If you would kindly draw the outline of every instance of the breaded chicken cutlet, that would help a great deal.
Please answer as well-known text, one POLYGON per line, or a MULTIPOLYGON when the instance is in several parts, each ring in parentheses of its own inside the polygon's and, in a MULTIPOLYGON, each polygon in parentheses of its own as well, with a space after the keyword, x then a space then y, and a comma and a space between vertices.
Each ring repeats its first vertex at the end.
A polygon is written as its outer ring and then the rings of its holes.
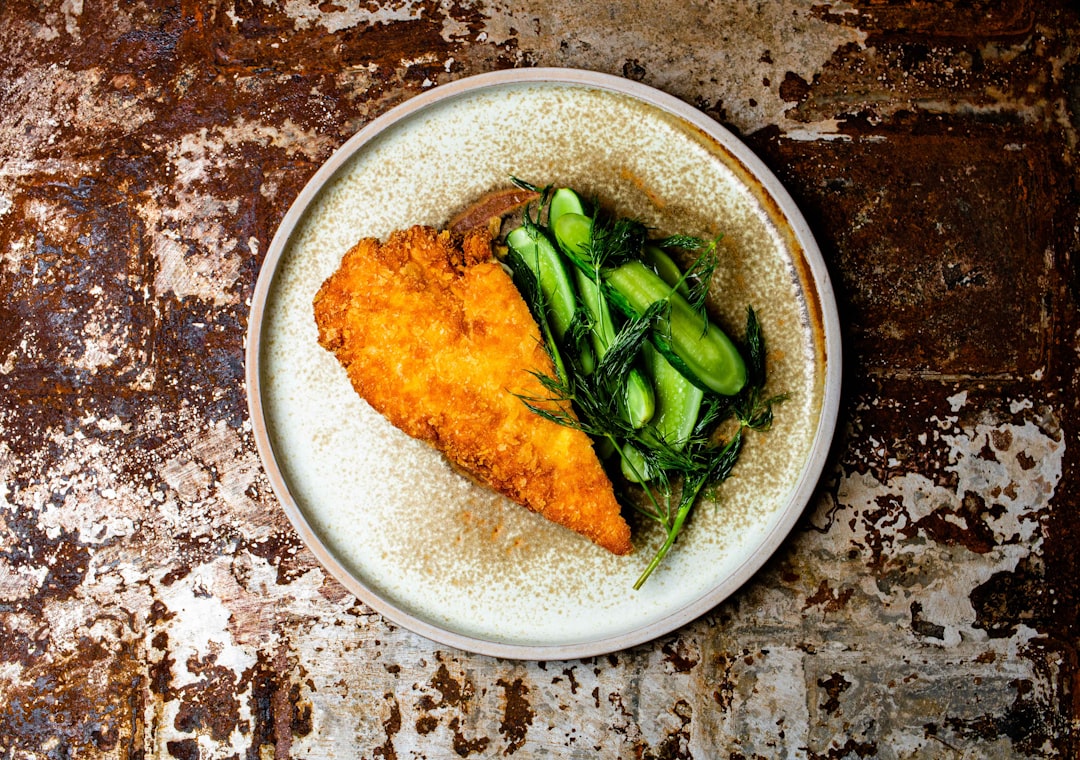
POLYGON ((461 240, 428 227, 417 226, 391 234, 385 243, 366 238, 346 253, 338 270, 326 280, 313 301, 320 344, 338 358, 358 394, 399 429, 434 446, 456 467, 514 501, 585 536, 616 555, 631 552, 630 531, 587 434, 535 415, 517 395, 542 399, 547 393, 533 373, 552 375, 554 370, 528 306, 501 265, 492 256, 490 233, 482 229, 469 232, 461 240))

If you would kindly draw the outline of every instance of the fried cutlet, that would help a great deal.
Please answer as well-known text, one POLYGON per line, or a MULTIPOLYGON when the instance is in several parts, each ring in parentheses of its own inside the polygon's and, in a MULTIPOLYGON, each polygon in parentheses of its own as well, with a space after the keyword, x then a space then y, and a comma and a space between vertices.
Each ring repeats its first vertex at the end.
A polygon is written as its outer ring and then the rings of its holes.
POLYGON ((548 394, 533 373, 555 373, 530 310, 507 273, 492 256, 490 232, 480 228, 467 233, 463 240, 428 227, 416 226, 391 234, 385 243, 366 238, 346 253, 338 270, 326 280, 313 301, 320 344, 338 358, 358 394, 399 429, 434 446, 456 467, 514 501, 585 536, 616 555, 631 551, 630 531, 587 434, 535 415, 518 397, 543 398, 548 394))

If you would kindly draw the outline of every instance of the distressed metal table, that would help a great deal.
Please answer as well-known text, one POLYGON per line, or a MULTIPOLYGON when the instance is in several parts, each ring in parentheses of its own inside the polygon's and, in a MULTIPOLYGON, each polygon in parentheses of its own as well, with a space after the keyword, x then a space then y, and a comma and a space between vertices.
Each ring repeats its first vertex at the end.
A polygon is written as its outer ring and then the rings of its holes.
POLYGON ((94 3, 0 3, 0 758, 259 757, 995 758, 1080 756, 1077 582, 1080 321, 1077 312, 1080 17, 1066 2, 722 2, 444 3, 94 3), (363 124, 420 91, 481 71, 540 65, 594 69, 642 81, 686 100, 742 136, 783 180, 808 217, 831 269, 846 333, 845 400, 832 462, 797 530, 751 583, 703 618, 651 644, 590 660, 526 663, 491 659, 440 647, 382 620, 326 575, 296 538, 269 489, 252 442, 242 378, 248 300, 275 226, 314 169, 363 124))

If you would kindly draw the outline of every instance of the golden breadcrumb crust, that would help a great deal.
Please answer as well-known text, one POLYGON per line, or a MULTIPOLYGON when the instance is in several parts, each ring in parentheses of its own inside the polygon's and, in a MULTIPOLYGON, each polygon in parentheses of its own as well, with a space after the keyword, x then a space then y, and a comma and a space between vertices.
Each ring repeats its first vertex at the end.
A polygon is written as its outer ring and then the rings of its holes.
POLYGON ((533 414, 515 394, 541 399, 547 393, 532 373, 554 373, 532 314, 507 273, 492 256, 490 234, 483 228, 468 233, 460 244, 447 232, 416 226, 393 233, 384 243, 364 238, 346 254, 338 270, 324 283, 313 301, 320 345, 334 353, 346 370, 354 388, 372 407, 405 432, 434 446, 455 466, 509 498, 621 555, 631 551, 630 532, 588 435, 533 414))

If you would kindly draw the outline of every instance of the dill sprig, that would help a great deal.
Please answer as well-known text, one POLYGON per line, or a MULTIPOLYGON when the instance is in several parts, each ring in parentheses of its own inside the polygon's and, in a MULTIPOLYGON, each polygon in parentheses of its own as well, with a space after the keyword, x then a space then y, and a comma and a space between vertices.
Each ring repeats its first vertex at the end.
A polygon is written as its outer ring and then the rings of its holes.
POLYGON ((674 545, 689 515, 705 487, 715 487, 730 477, 744 445, 746 430, 765 431, 772 425, 773 406, 784 401, 786 394, 764 396, 766 351, 764 337, 754 309, 748 306, 747 315, 745 352, 747 357, 748 383, 736 397, 706 395, 701 413, 692 435, 684 448, 678 451, 662 442, 652 451, 656 466, 681 477, 681 487, 677 501, 672 501, 670 479, 663 484, 666 508, 647 515, 659 523, 666 533, 664 541, 634 585, 635 590, 641 587, 674 545), (713 433, 720 424, 734 417, 737 423, 735 431, 724 441, 714 441, 713 433))
MULTIPOLYGON (((686 522, 703 493, 714 489, 731 476, 746 442, 747 431, 766 431, 773 424, 773 407, 787 398, 784 394, 766 395, 766 350, 763 332, 754 310, 748 306, 744 342, 737 350, 746 366, 746 383, 733 395, 723 395, 700 380, 675 349, 676 338, 686 344, 686 334, 673 335, 671 317, 673 295, 658 298, 647 307, 632 308, 627 296, 608 284, 612 270, 642 258, 645 244, 694 252, 695 258, 668 290, 672 295, 686 283, 686 300, 703 321, 702 339, 707 341, 708 319, 705 313, 710 283, 718 264, 718 238, 708 240, 683 234, 650 241, 648 227, 637 220, 593 214, 587 243, 562 246, 550 227, 541 222, 554 191, 551 186, 540 188, 514 178, 515 185, 538 193, 539 200, 525 209, 523 225, 533 241, 545 236, 572 265, 581 271, 602 298, 624 316, 603 329, 603 349, 593 354, 590 339, 597 336, 594 314, 578 298, 568 330, 557 340, 540 285, 528 264, 512 246, 507 259, 515 281, 536 318, 544 346, 552 360, 555 374, 534 373, 543 391, 536 396, 518 396, 529 409, 543 418, 578 430, 607 443, 640 482, 644 499, 623 496, 621 500, 664 531, 664 540, 635 583, 635 590, 645 583, 677 541, 686 522), (647 342, 680 374, 703 391, 689 434, 677 433, 683 440, 665 440, 656 425, 631 423, 626 398, 628 378, 639 369, 647 342)), ((560 325, 565 325, 568 312, 562 311, 560 325)))

